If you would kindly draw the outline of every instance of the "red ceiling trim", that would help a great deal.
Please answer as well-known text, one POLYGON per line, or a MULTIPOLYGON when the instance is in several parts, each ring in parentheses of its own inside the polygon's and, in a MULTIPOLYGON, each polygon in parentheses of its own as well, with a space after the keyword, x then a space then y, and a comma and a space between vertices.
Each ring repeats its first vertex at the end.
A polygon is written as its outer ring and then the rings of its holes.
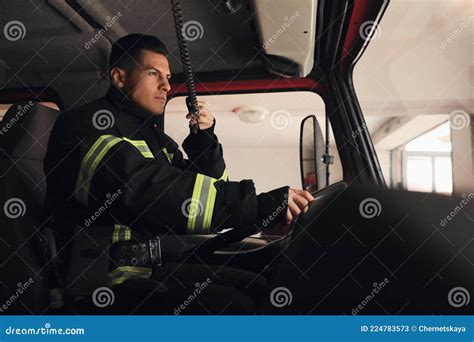
MULTIPOLYGON (((258 80, 218 81, 220 82, 200 82, 196 83, 196 90, 199 95, 215 95, 229 93, 262 92, 287 91, 312 91, 321 95, 323 92, 323 88, 322 84, 317 82, 310 78, 287 79, 282 78, 278 79, 258 80)), ((187 95, 187 89, 185 83, 179 84, 171 84, 171 90, 169 93, 169 97, 180 96, 187 95)))

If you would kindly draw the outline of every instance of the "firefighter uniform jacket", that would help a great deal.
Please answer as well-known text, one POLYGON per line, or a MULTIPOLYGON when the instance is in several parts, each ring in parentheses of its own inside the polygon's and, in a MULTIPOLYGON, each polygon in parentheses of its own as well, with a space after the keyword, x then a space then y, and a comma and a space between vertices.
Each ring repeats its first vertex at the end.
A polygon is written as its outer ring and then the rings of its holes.
POLYGON ((46 206, 61 224, 55 225, 54 229, 70 234, 73 228, 63 223, 69 221, 81 226, 100 224, 114 224, 127 229, 115 232, 114 240, 120 237, 129 240, 131 233, 148 236, 164 233, 185 234, 207 234, 226 228, 237 227, 270 217, 274 223, 278 222, 286 211, 286 195, 289 187, 283 187, 257 196, 252 180, 236 182, 228 180, 222 148, 213 132, 214 127, 189 135, 182 144, 189 159, 184 158, 176 143, 159 128, 157 117, 133 104, 121 91, 112 86, 105 97, 60 115, 51 133, 44 165, 47 182, 46 206))

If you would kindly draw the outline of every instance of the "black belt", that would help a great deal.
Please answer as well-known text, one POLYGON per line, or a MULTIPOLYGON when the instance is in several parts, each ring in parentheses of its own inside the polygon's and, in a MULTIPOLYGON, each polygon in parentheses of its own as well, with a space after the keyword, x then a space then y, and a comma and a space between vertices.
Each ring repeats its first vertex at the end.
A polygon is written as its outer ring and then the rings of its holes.
POLYGON ((161 246, 159 237, 155 237, 145 242, 141 242, 119 241, 113 244, 110 248, 110 256, 112 260, 112 268, 123 266, 157 267, 162 265, 162 261, 161 246))

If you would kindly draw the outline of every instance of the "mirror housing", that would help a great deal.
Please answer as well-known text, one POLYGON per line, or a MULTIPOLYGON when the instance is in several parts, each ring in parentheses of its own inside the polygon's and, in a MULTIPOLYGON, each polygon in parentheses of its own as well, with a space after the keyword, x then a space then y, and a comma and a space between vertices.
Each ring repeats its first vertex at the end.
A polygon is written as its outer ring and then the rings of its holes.
POLYGON ((302 188, 312 193, 327 186, 327 170, 325 160, 326 156, 325 151, 325 145, 321 129, 315 115, 309 115, 302 120, 300 128, 300 164, 302 188))

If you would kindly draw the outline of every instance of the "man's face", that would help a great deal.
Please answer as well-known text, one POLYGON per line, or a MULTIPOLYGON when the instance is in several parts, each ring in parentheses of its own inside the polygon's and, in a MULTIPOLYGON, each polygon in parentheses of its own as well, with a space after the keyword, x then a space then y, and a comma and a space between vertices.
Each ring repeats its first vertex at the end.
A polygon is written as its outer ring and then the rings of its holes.
POLYGON ((167 98, 167 93, 171 88, 169 83, 170 71, 168 60, 164 55, 147 50, 143 50, 136 66, 132 69, 125 72, 124 83, 122 89, 127 95, 129 99, 137 105, 153 113, 153 115, 159 115, 163 114, 167 98))

